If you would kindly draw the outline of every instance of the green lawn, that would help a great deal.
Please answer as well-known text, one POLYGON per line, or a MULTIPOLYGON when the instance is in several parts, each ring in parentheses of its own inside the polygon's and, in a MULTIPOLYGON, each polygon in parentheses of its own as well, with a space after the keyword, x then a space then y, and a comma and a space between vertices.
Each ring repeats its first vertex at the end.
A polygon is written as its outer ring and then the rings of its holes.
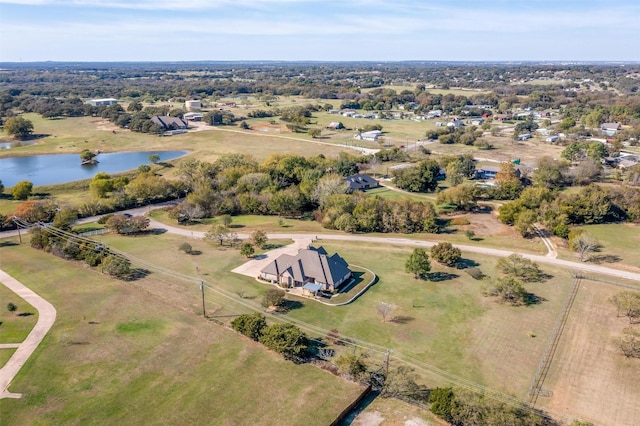
MULTIPOLYGON (((12 291, 0 283, 0 343, 19 343, 24 340, 36 324, 38 317, 38 313, 33 307, 12 291), (7 303, 12 303, 17 306, 17 310, 10 313, 7 309, 7 303), (22 313, 27 313, 31 315, 17 315, 22 313)), ((3 254, 6 248, 2 248, 3 254)))
MULTIPOLYGON (((582 229, 599 241, 602 247, 600 251, 591 255, 598 262, 605 266, 611 266, 616 263, 627 265, 640 269, 640 226, 628 223, 614 224, 590 225, 576 227, 582 229)), ((573 260, 577 259, 576 255, 567 249, 558 251, 562 258, 573 260)))
MULTIPOLYGON (((468 379, 519 396, 524 396, 541 356, 571 281, 569 272, 543 266, 543 270, 554 276, 549 282, 528 284, 527 289, 543 299, 542 303, 527 307, 514 307, 498 304, 481 295, 484 283, 474 280, 464 271, 434 265, 434 271, 444 273, 444 281, 438 282, 415 280, 403 271, 409 248, 358 243, 321 243, 330 252, 338 251, 348 262, 371 269, 380 277, 379 281, 352 304, 344 307, 328 307, 303 298, 288 297, 298 302, 297 306, 289 311, 288 316, 327 330, 337 329, 345 335, 390 348, 468 379), (381 302, 393 303, 397 307, 393 314, 394 320, 383 324, 375 308, 381 302)), ((161 236, 133 237, 102 236, 100 239, 138 257, 158 264, 160 258, 162 266, 194 277, 194 284, 167 283, 183 294, 174 294, 173 299, 195 313, 199 312, 196 268, 212 287, 223 289, 227 294, 244 296, 226 298, 212 292, 208 293, 207 310, 220 317, 248 310, 241 303, 259 306, 263 292, 269 287, 250 278, 230 273, 231 269, 244 262, 237 250, 221 250, 197 240, 192 241, 193 248, 202 252, 198 257, 175 253, 182 238, 166 234, 161 236)), ((495 276, 495 258, 477 255, 464 255, 477 264, 486 275, 495 276)), ((141 282, 149 292, 161 292, 141 282)), ((432 385, 437 379, 428 377, 432 385)))
POLYGON ((15 349, 11 348, 13 349, 0 349, 0 368, 2 368, 11 357, 15 351, 15 349))
MULTIPOLYGON (((2 425, 35 424, 292 424, 325 425, 330 423, 360 391, 358 387, 310 365, 295 365, 266 350, 261 346, 194 314, 182 295, 189 292, 181 285, 174 290, 174 283, 153 275, 139 282, 126 283, 108 278, 94 271, 22 245, 2 248, 0 267, 43 296, 57 308, 58 316, 52 329, 11 385, 10 390, 23 393, 23 399, 0 399, 0 416, 2 425)), ((146 246, 150 240, 133 239, 146 246)))

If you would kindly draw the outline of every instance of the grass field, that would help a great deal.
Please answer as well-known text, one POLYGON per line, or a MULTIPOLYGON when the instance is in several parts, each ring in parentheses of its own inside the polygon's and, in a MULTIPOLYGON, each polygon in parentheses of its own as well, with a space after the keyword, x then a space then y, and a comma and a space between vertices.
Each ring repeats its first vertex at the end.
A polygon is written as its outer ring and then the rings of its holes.
MULTIPOLYGON (((597 262, 606 266, 619 267, 625 268, 625 264, 640 271, 640 226, 628 223, 614 224, 592 225, 577 227, 588 233, 589 235, 598 240, 602 247, 600 251, 592 254, 593 261, 597 262)), ((559 252, 562 258, 576 260, 576 255, 565 248, 559 252)))
MULTIPOLYGON (((287 314, 291 317, 329 330, 335 328, 345 335, 361 339, 408 354, 423 362, 432 364, 458 375, 515 395, 524 397, 570 282, 569 273, 544 267, 554 278, 545 283, 527 285, 529 290, 545 300, 539 305, 515 308, 495 303, 481 295, 483 283, 473 280, 463 271, 433 265, 445 280, 438 282, 415 280, 404 272, 404 262, 411 249, 400 247, 342 243, 323 244, 329 252, 338 251, 347 261, 373 270, 381 279, 354 303, 344 307, 329 307, 301 298, 289 297, 300 303, 287 314), (374 307, 381 301, 395 304, 394 320, 383 324, 374 307)), ((153 262, 163 258, 162 266, 194 277, 193 285, 168 282, 162 287, 149 287, 143 279, 137 284, 194 312, 198 312, 197 267, 208 282, 231 293, 242 293, 246 302, 258 305, 262 294, 268 287, 250 278, 228 273, 232 268, 244 262, 237 250, 222 250, 196 240, 191 244, 203 254, 196 256, 174 255, 182 238, 168 235, 132 238, 104 236, 100 239, 137 257, 153 262), (152 253, 147 247, 155 247, 152 253)), ((238 303, 242 300, 230 301, 211 294, 209 309, 217 315, 227 315, 247 311, 238 303)), ((471 259, 488 275, 494 275, 494 258, 472 255, 471 259)))
POLYGON ((37 424, 273 424, 327 425, 360 392, 360 388, 310 365, 295 365, 266 350, 262 346, 195 315, 192 306, 176 302, 171 296, 176 293, 156 294, 151 289, 169 285, 148 276, 143 282, 128 283, 109 279, 101 274, 24 246, 3 247, 0 267, 43 296, 56 307, 58 314, 55 325, 13 382, 10 389, 24 394, 23 399, 0 399, 0 418, 3 425, 37 424))
POLYGON ((38 314, 33 307, 16 294, 0 283, 0 343, 19 343, 23 341, 37 322, 38 314), (17 306, 17 310, 10 313, 7 309, 7 303, 12 303, 17 306), (27 313, 31 315, 17 315, 21 313, 27 313))
POLYGON ((619 353, 614 340, 629 323, 627 318, 617 316, 616 308, 606 300, 619 292, 629 290, 600 282, 583 281, 578 293, 544 387, 550 391, 550 396, 538 398, 538 406, 575 417, 579 417, 598 425, 615 426, 636 426, 640 417, 640 405, 637 400, 640 393, 640 360, 626 358, 619 353))
POLYGON ((11 348, 7 349, 0 349, 0 368, 2 368, 11 357, 15 351, 15 349, 11 348))

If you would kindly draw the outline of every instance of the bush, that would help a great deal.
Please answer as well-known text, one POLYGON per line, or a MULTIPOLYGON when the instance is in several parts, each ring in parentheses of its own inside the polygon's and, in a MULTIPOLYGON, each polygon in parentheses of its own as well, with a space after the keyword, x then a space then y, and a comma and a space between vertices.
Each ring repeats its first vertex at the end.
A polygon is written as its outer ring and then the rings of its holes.
POLYGON ((265 293, 263 297, 262 306, 264 307, 268 307, 272 306, 276 307, 281 306, 284 300, 285 292, 274 288, 268 289, 265 293))
POLYGON ((457 264, 461 257, 461 252, 459 248, 453 247, 450 243, 446 242, 442 242, 437 244, 431 248, 431 257, 439 263, 451 267, 457 264))
POLYGON ((469 219, 465 217, 459 217, 455 218, 452 218, 450 221, 450 225, 460 226, 465 225, 469 225, 470 223, 469 219))
POLYGON ((178 249, 179 251, 183 251, 186 254, 191 254, 193 251, 191 244, 187 243, 188 242, 184 242, 180 244, 178 249))
POLYGON ((452 420, 452 414, 454 394, 452 388, 435 388, 430 392, 428 402, 431 404, 430 407, 431 412, 437 416, 449 422, 452 420))
POLYGON ((97 223, 100 224, 106 224, 109 219, 115 215, 112 213, 108 213, 110 214, 106 214, 98 219, 97 223))
POLYGON ((14 303, 10 302, 7 305, 7 310, 10 312, 15 312, 17 310, 17 306, 14 303))
POLYGON ((253 314, 247 314, 241 315, 232 321, 231 325, 234 330, 256 341, 258 341, 262 335, 264 329, 267 325, 265 316, 259 313, 255 313, 253 314))
POLYGON ((478 268, 474 267, 470 268, 465 269, 466 274, 467 273, 473 278, 477 280, 482 280, 486 277, 484 273, 478 268))

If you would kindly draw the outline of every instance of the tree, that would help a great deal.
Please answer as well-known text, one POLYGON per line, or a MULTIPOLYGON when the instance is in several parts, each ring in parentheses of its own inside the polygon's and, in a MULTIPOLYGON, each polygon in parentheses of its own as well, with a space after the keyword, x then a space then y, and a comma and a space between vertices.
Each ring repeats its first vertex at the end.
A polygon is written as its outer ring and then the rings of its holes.
POLYGON ((342 355, 336 359, 336 365, 338 366, 338 370, 341 375, 346 377, 350 380, 357 382, 361 381, 365 378, 368 368, 364 360, 367 358, 366 353, 354 353, 352 354, 346 354, 342 355))
POLYGON ((53 222, 54 226, 61 229, 66 230, 70 230, 72 226, 78 218, 78 211, 74 208, 66 207, 58 210, 54 217, 53 222))
POLYGON ((5 188, 4 185, 0 179, 0 194, 2 194, 3 193, 5 188))
POLYGON ((513 254, 507 257, 500 258, 497 262, 496 266, 499 271, 509 277, 520 279, 525 282, 534 282, 541 281, 544 277, 542 272, 540 269, 538 264, 518 254, 513 254))
POLYGON ((384 321, 385 323, 387 318, 395 308, 393 304, 385 302, 380 302, 376 307, 377 312, 381 315, 383 323, 384 321))
POLYGON ((413 274, 415 279, 419 279, 424 277, 431 269, 429 258, 425 250, 421 248, 415 248, 407 260, 405 264, 405 268, 406 272, 413 274))
POLYGON ((7 305, 7 310, 10 312, 15 312, 17 309, 17 305, 11 302, 10 301, 7 305))
POLYGON ((308 134, 314 139, 320 137, 322 132, 321 129, 317 128, 312 128, 308 130, 308 134))
POLYGON ((512 200, 518 197, 522 188, 522 184, 515 167, 512 163, 502 163, 500 170, 496 173, 495 182, 497 187, 496 198, 507 200, 512 200))
POLYGON ((633 323, 636 318, 640 318, 640 293, 629 291, 625 291, 615 295, 609 299, 612 304, 617 308, 618 315, 622 314, 629 318, 630 323, 633 323))
POLYGON ((160 155, 156 153, 152 153, 154 154, 149 154, 148 159, 150 163, 156 164, 160 162, 160 155))
POLYGON ((245 257, 250 258, 255 254, 255 250, 253 244, 249 243, 250 242, 246 242, 241 245, 240 252, 240 254, 245 257))
POLYGON ((621 336, 617 341, 620 349, 624 356, 636 358, 640 358, 640 330, 635 329, 631 327, 626 327, 623 331, 621 336))
POLYGON ((578 233, 574 233, 569 235, 569 246, 571 250, 578 254, 580 261, 583 262, 587 260, 586 256, 590 253, 594 252, 598 250, 600 246, 599 242, 594 238, 589 235, 585 232, 578 233))
POLYGON ((12 196, 15 200, 25 200, 32 194, 33 184, 29 181, 20 181, 13 187, 11 192, 12 196))
POLYGON ((204 236, 204 240, 210 241, 213 240, 217 240, 220 246, 222 246, 224 242, 229 238, 230 233, 228 228, 221 224, 214 224, 204 236))
POLYGON ((88 149, 81 150, 80 157, 84 164, 86 162, 91 162, 96 156, 95 152, 92 151, 88 149))
POLYGON ((112 255, 107 255, 102 261, 100 267, 101 272, 105 273, 112 276, 122 279, 126 278, 130 275, 131 271, 131 263, 126 259, 118 256, 112 255))
POLYGON ((107 228, 117 233, 126 235, 139 233, 146 230, 148 227, 150 222, 148 218, 143 216, 137 216, 129 217, 119 214, 115 214, 107 220, 105 224, 107 228))
POLYGON ((286 358, 292 358, 304 356, 308 348, 308 338, 300 329, 292 324, 274 324, 264 328, 262 334, 258 340, 269 349, 281 354, 286 358))
POLYGON ((184 242, 180 244, 178 248, 179 251, 183 251, 186 254, 191 254, 193 251, 191 244, 188 243, 188 242, 184 242))
POLYGON ((437 244, 431 248, 431 257, 437 262, 450 267, 455 266, 461 258, 461 252, 459 248, 453 247, 451 243, 446 242, 442 242, 437 244))
POLYGON ((253 340, 258 341, 263 334, 263 332, 267 325, 265 316, 259 313, 255 313, 251 314, 245 314, 241 315, 232 321, 231 325, 233 329, 250 338, 253 340))
POLYGON ((521 236, 525 238, 535 235, 535 227, 534 225, 537 219, 537 214, 533 211, 526 208, 521 210, 514 222, 514 226, 521 236))
POLYGON ((452 414, 454 394, 453 389, 449 387, 450 388, 435 388, 430 392, 428 401, 430 404, 430 411, 437 416, 449 422, 452 420, 452 414))
POLYGON ((405 400, 413 401, 417 401, 422 403, 426 402, 427 388, 420 386, 416 383, 416 376, 412 368, 402 365, 390 371, 385 378, 384 385, 381 393, 385 396, 390 396, 405 400))
POLYGON ((12 136, 17 139, 24 139, 31 135, 33 131, 33 124, 31 121, 20 116, 8 118, 4 124, 4 131, 8 134, 12 136))
POLYGON ((251 235, 251 239, 253 243, 255 246, 261 248, 259 249, 264 249, 267 244, 268 239, 265 231, 259 230, 255 230, 251 235))
POLYGON ((284 301, 285 293, 284 291, 275 288, 267 289, 263 296, 262 306, 266 308, 271 307, 278 307, 282 305, 284 301))
POLYGON ((412 192, 426 192, 435 190, 438 184, 437 181, 440 171, 439 164, 434 160, 426 160, 418 163, 415 166, 394 171, 395 183, 400 188, 412 192))
POLYGON ((233 220, 232 216, 227 214, 220 216, 220 221, 225 228, 229 228, 233 220))
POLYGON ((515 306, 525 304, 527 300, 528 295, 524 287, 521 282, 510 276, 499 278, 492 287, 485 290, 485 296, 496 296, 501 303, 509 303, 515 306))

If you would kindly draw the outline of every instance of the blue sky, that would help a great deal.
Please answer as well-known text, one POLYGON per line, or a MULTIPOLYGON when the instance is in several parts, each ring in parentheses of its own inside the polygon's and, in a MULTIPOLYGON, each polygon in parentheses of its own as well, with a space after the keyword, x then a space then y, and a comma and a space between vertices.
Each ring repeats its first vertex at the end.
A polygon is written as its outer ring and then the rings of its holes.
POLYGON ((201 60, 312 60, 335 61, 361 60, 374 61, 416 60, 503 61, 515 60, 640 61, 640 0, 439 0, 192 0, 0 0, 0 61, 178 61, 201 60))

